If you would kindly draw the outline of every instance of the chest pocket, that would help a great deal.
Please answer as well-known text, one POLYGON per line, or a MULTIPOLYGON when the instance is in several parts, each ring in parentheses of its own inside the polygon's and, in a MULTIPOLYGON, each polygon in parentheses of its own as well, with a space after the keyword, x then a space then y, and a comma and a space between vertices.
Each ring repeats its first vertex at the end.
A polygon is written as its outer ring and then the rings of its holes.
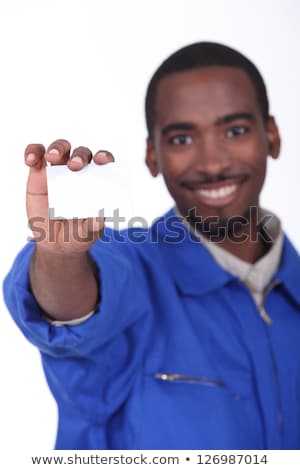
POLYGON ((262 437, 260 431, 261 424, 258 407, 250 386, 242 382, 229 385, 222 380, 213 376, 201 375, 188 375, 168 370, 145 375, 143 379, 142 418, 141 431, 139 435, 140 445, 152 448, 187 449, 201 449, 260 448, 262 437))
POLYGON ((211 378, 204 376, 193 376, 189 375, 179 374, 161 373, 159 372, 153 375, 155 379, 165 381, 179 383, 187 383, 192 384, 205 385, 211 387, 221 387, 222 389, 226 385, 221 381, 217 379, 211 378))
POLYGON ((189 375, 177 373, 158 372, 153 374, 152 378, 158 382, 164 382, 167 384, 173 384, 174 386, 182 384, 189 385, 192 387, 202 387, 214 390, 215 389, 221 391, 226 394, 230 395, 233 399, 238 400, 245 398, 250 398, 253 394, 251 383, 238 379, 235 375, 232 381, 228 378, 228 382, 212 376, 200 375, 189 375))

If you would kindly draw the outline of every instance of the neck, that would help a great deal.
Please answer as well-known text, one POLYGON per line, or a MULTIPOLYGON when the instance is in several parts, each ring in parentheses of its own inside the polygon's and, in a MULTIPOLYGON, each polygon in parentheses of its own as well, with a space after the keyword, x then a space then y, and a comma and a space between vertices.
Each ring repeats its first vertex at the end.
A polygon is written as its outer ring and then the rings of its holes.
MULTIPOLYGON (((217 245, 244 261, 253 264, 266 254, 270 247, 270 245, 265 243, 259 235, 259 237, 252 239, 256 241, 246 240, 242 242, 238 242, 231 240, 229 238, 219 241, 217 245)), ((215 243, 217 241, 212 241, 215 243)))
MULTIPOLYGON (((260 226, 257 222, 257 214, 253 213, 248 223, 242 227, 242 229, 236 234, 225 233, 221 236, 217 236, 206 232, 201 232, 203 236, 210 241, 217 244, 222 248, 244 261, 252 264, 265 255, 272 245, 272 240, 267 241, 263 238, 260 226)), ((193 224, 195 229, 197 227, 193 224)))

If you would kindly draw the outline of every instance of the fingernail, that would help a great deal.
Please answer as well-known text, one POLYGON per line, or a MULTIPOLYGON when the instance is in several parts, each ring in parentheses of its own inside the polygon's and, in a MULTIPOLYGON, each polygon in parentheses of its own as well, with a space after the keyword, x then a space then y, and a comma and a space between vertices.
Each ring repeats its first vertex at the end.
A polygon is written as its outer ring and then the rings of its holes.
POLYGON ((83 161, 81 157, 77 156, 73 156, 71 159, 72 162, 74 162, 78 163, 83 164, 83 161))
POLYGON ((27 162, 31 163, 35 161, 35 157, 36 158, 34 153, 29 153, 26 158, 27 162))
POLYGON ((103 151, 99 151, 96 155, 101 157, 105 157, 106 159, 106 160, 110 161, 114 161, 114 159, 113 155, 110 154, 103 151))
POLYGON ((48 154, 57 155, 57 156, 60 155, 59 151, 57 149, 53 148, 51 149, 47 152, 48 154))

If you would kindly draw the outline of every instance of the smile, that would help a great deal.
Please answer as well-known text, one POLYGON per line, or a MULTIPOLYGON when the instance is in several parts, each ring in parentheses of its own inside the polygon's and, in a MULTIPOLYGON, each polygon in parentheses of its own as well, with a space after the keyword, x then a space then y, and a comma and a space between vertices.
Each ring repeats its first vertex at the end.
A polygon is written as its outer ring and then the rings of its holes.
POLYGON ((211 183, 190 182, 183 184, 187 189, 193 192, 194 196, 198 201, 198 203, 205 205, 208 207, 218 207, 220 208, 231 203, 238 197, 239 191, 241 187, 247 178, 245 177, 241 177, 237 178, 231 178, 226 181, 222 181, 211 183))
POLYGON ((200 203, 209 207, 217 207, 221 208, 233 202, 238 196, 239 190, 242 184, 240 181, 239 183, 227 182, 228 183, 223 182, 222 184, 214 185, 210 188, 205 187, 205 188, 198 187, 193 190, 194 193, 200 203))
POLYGON ((217 199, 221 199, 225 198, 235 192, 239 185, 235 184, 231 184, 220 188, 218 189, 210 189, 212 190, 206 189, 201 189, 197 190, 198 194, 206 198, 215 200, 217 199))

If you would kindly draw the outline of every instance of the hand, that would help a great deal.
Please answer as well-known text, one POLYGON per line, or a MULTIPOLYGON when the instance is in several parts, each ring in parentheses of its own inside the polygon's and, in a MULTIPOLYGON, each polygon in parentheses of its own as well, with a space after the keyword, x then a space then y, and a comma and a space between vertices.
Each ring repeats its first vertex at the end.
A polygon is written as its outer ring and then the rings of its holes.
POLYGON ((93 156, 91 151, 85 147, 78 147, 71 152, 71 145, 67 140, 59 139, 51 144, 46 151, 44 146, 40 144, 32 144, 28 145, 25 151, 25 162, 30 168, 27 184, 26 204, 29 223, 37 243, 37 247, 54 252, 70 254, 81 253, 87 251, 94 242, 100 237, 103 232, 104 226, 104 219, 99 217, 86 219, 64 220, 50 220, 48 212, 48 201, 46 167, 46 162, 50 162, 53 165, 68 165, 69 169, 73 171, 79 171, 93 159, 96 164, 102 165, 114 161, 114 157, 110 152, 104 151, 99 151, 93 156))

